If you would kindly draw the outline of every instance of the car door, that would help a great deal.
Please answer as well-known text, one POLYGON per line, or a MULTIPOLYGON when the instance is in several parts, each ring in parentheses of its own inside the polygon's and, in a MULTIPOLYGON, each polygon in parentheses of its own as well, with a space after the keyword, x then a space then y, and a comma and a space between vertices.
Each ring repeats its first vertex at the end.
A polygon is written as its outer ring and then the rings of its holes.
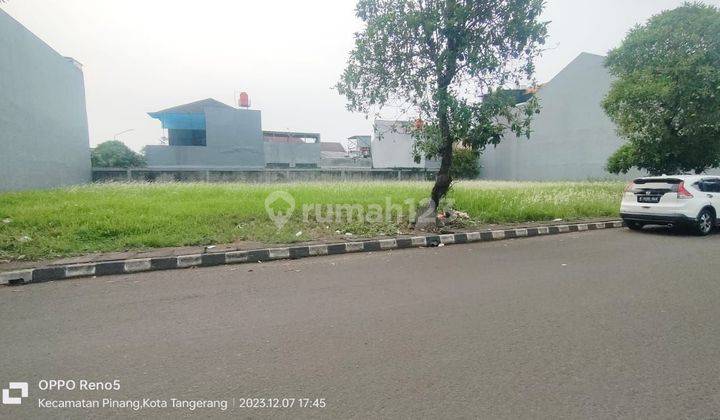
POLYGON ((700 183, 699 188, 707 198, 715 209, 717 213, 720 213, 720 178, 713 177, 711 178, 703 178, 700 183))

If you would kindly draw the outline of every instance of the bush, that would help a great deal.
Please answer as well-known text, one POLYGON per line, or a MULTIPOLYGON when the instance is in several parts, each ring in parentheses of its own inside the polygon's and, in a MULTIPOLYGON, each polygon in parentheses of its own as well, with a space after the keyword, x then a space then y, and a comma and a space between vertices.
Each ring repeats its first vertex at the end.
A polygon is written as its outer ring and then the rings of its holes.
POLYGON ((473 150, 468 148, 456 148, 453 153, 453 157, 451 169, 451 177, 454 179, 477 179, 480 173, 479 156, 479 152, 473 150))
POLYGON ((131 150, 121 142, 116 140, 103 142, 91 151, 91 162, 93 167, 116 167, 120 168, 137 167, 141 167, 146 166, 146 162, 144 156, 131 150))

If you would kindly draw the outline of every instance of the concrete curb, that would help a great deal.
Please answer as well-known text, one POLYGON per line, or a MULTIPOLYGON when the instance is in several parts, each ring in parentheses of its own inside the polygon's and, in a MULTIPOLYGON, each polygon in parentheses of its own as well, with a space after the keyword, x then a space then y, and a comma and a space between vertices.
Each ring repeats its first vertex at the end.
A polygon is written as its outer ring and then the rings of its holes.
POLYGON ((84 277, 124 274, 152 271, 196 267, 204 267, 231 264, 302 258, 323 255, 333 255, 360 252, 367 252, 409 248, 480 242, 568 233, 602 229, 619 228, 623 226, 623 221, 600 222, 569 224, 477 232, 468 232, 449 234, 431 234, 413 237, 378 239, 353 242, 320 244, 224 252, 149 258, 103 261, 81 264, 55 265, 0 273, 0 285, 25 284, 84 277))

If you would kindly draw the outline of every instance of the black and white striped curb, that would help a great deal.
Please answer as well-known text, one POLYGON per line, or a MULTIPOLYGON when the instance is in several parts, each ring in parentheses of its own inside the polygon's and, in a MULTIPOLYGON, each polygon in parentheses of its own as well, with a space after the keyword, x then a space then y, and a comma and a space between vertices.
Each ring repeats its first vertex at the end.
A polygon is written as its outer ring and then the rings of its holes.
POLYGON ((295 259, 314 256, 376 251, 409 248, 480 242, 595 230, 623 227, 623 221, 607 221, 609 222, 584 223, 474 232, 447 234, 432 234, 403 238, 392 238, 340 243, 308 245, 187 255, 106 261, 79 264, 57 265, 0 273, 0 284, 24 284, 83 277, 125 274, 140 272, 197 267, 204 267, 228 264, 259 262, 286 259, 295 259))

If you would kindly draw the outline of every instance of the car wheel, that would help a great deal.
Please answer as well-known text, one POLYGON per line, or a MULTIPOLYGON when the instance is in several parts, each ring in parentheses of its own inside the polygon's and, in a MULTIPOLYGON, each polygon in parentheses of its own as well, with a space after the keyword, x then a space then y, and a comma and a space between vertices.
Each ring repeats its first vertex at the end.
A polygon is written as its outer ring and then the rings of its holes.
POLYGON ((708 209, 704 209, 699 213, 695 226, 695 230, 698 235, 705 236, 710 234, 715 224, 715 217, 712 211, 708 209))
POLYGON ((626 221, 625 223, 629 229, 636 231, 642 230, 642 229, 644 226, 644 224, 639 222, 633 221, 626 221))

